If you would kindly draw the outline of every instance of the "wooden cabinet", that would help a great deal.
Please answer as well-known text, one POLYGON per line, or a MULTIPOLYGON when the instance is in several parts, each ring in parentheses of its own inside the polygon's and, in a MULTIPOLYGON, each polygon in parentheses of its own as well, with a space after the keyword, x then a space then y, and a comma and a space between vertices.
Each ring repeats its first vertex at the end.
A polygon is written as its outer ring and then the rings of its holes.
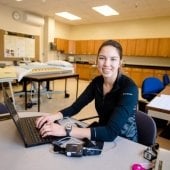
POLYGON ((146 48, 147 42, 146 44, 147 40, 145 39, 136 39, 136 43, 135 46, 136 44, 135 51, 135 56, 146 56, 146 48))
POLYGON ((142 81, 142 69, 140 68, 124 67, 122 69, 123 74, 127 75, 129 77, 135 82, 138 87, 141 87, 142 81))
POLYGON ((169 57, 170 57, 170 38, 160 38, 159 40, 158 55, 158 56, 169 57))
POLYGON ((121 44, 123 51, 123 55, 127 55, 127 39, 120 39, 117 41, 121 44))
MULTIPOLYGON (((150 38, 148 39, 117 39, 118 42, 122 45, 123 51, 123 55, 130 56, 153 56, 166 57, 170 57, 170 38, 150 38)), ((72 40, 68 40, 57 38, 55 38, 54 41, 57 47, 57 49, 63 51, 64 53, 77 54, 81 54, 85 55, 86 54, 90 55, 97 54, 98 52, 98 50, 101 45, 105 40, 78 40, 74 41, 72 40)))
POLYGON ((142 69, 140 68, 132 68, 131 73, 131 77, 134 81, 138 87, 141 87, 142 81, 142 69))
POLYGON ((128 67, 122 67, 122 73, 129 77, 131 77, 131 72, 132 68, 128 67))
POLYGON ((79 78, 81 79, 88 80, 90 79, 90 71, 91 65, 87 64, 76 64, 76 73, 79 74, 79 78))
POLYGON ((71 54, 75 54, 75 41, 73 40, 69 40, 68 43, 68 53, 71 54))
POLYGON ((170 75, 170 70, 163 70, 147 68, 139 68, 127 67, 123 67, 122 70, 123 74, 127 75, 128 77, 132 78, 138 87, 141 87, 144 80, 145 79, 148 77, 156 77, 160 79, 162 82, 163 78, 163 75, 166 73, 170 75))
POLYGON ((94 54, 97 54, 100 47, 104 41, 105 40, 95 40, 94 43, 94 54))
POLYGON ((76 54, 86 54, 90 55, 91 54, 95 54, 95 47, 94 40, 78 40, 77 42, 76 40, 76 45, 75 46, 76 50, 76 54))
POLYGON ((87 40, 87 45, 86 54, 90 54, 88 55, 92 54, 95 54, 94 41, 95 40, 87 40))
POLYGON ((90 80, 91 80, 100 74, 99 73, 99 72, 97 67, 95 66, 91 66, 90 69, 90 80))
POLYGON ((159 43, 159 39, 157 38, 150 38, 152 39, 147 39, 146 42, 146 56, 158 56, 158 51, 159 43))
POLYGON ((143 80, 147 78, 148 77, 153 77, 154 75, 154 69, 142 69, 142 77, 141 78, 143 83, 143 80))
POLYGON ((154 76, 158 78, 162 81, 163 80, 163 76, 166 72, 166 70, 154 70, 154 76))
POLYGON ((127 42, 126 55, 129 56, 134 56, 135 55, 136 43, 136 39, 128 39, 127 42))
POLYGON ((4 60, 4 37, 5 31, 0 29, 0 60, 4 60))
POLYGON ((56 49, 64 53, 68 53, 68 40, 64 39, 56 38, 55 37, 54 42, 56 45, 56 49))
POLYGON ((76 43, 76 54, 87 54, 87 40, 77 40, 76 43))

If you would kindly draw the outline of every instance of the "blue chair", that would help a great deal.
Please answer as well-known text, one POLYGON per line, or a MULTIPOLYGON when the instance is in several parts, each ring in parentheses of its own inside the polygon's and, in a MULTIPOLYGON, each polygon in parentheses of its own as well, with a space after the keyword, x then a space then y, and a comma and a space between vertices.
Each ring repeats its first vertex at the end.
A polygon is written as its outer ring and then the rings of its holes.
POLYGON ((168 75, 169 74, 164 74, 163 77, 163 83, 165 87, 167 85, 170 84, 170 79, 168 75))
POLYGON ((0 114, 8 113, 8 111, 6 107, 3 103, 0 103, 0 114))
POLYGON ((156 124, 152 117, 151 117, 145 113, 141 111, 137 111, 136 114, 136 120, 138 135, 138 143, 148 146, 150 146, 156 143, 157 129, 156 124))
MULTIPOLYGON (((159 93, 164 89, 164 85, 163 82, 159 79, 155 77, 149 77, 147 78, 143 81, 141 90, 142 96, 145 99, 149 102, 150 101, 159 93)), ((167 122, 168 121, 157 118, 153 118, 156 123, 156 125, 158 128, 162 128, 166 126, 167 122)))
POLYGON ((3 103, 0 103, 0 121, 10 119, 11 118, 10 115, 5 114, 8 113, 8 109, 6 107, 3 103))
POLYGON ((164 85, 162 81, 159 79, 155 77, 149 77, 145 79, 144 80, 142 84, 141 93, 142 93, 142 97, 148 101, 150 101, 160 92, 164 89, 164 85))

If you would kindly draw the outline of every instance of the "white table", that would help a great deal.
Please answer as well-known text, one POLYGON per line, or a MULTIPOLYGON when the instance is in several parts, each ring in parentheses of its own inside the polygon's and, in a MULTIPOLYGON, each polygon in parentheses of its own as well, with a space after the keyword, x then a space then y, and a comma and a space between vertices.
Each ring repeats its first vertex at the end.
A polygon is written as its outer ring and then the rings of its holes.
MULTIPOLYGON (((146 147, 142 145, 120 137, 116 138, 115 142, 105 142, 104 147, 102 154, 98 156, 88 156, 79 158, 67 157, 65 155, 55 154, 52 151, 52 145, 50 144, 42 145, 34 147, 29 148, 25 148, 23 143, 20 137, 12 120, 0 121, 0 150, 1 158, 0 169, 3 170, 48 170, 46 169, 55 170, 99 170, 131 170, 131 167, 134 162, 147 162, 143 157, 143 151, 146 147)), ((170 165, 169 161, 167 161, 170 157, 170 152, 168 151, 165 153, 163 153, 163 157, 167 162, 163 162, 163 170, 169 170, 170 165)), ((35 113, 29 113, 27 112, 23 114, 32 116, 35 113)), ((159 155, 162 156, 162 153, 159 155)), ((162 159, 161 157, 158 159, 162 159)))
POLYGON ((160 95, 166 95, 170 96, 170 86, 166 86, 164 90, 150 102, 147 104, 146 108, 148 111, 148 115, 152 116, 153 117, 162 119, 170 121, 170 110, 167 108, 170 108, 170 101, 168 97, 168 102, 166 99, 166 102, 164 101, 165 97, 160 95), (162 106, 166 105, 165 106, 165 107, 162 106))

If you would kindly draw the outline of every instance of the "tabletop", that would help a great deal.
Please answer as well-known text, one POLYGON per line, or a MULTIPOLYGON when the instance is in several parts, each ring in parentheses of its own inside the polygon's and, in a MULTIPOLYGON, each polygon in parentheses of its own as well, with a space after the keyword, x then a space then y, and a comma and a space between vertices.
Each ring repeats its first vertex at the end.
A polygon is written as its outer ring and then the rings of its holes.
MULTIPOLYGON (((82 170, 86 169, 101 170, 105 169, 106 170, 131 170, 132 163, 143 163, 148 161, 143 158, 143 152, 146 146, 136 143, 121 137, 117 137, 114 142, 105 142, 103 150, 101 155, 93 156, 86 156, 78 158, 72 157, 67 157, 64 155, 53 153, 53 149, 51 144, 47 144, 28 148, 25 148, 23 143, 12 120, 0 121, 0 144, 1 158, 0 169, 5 170, 22 170, 20 169, 28 170, 32 169, 33 170, 48 170, 46 169, 54 170, 58 169, 63 170, 82 170)), ((168 164, 166 160, 163 165, 163 170, 168 170, 168 167, 170 167, 170 163, 168 164)), ((163 156, 167 159, 170 159, 170 154, 168 150, 168 157, 166 152, 163 156)), ((23 116, 34 115, 34 113, 30 112, 31 113, 25 112, 23 116)), ((35 115, 41 115, 40 112, 35 115)))

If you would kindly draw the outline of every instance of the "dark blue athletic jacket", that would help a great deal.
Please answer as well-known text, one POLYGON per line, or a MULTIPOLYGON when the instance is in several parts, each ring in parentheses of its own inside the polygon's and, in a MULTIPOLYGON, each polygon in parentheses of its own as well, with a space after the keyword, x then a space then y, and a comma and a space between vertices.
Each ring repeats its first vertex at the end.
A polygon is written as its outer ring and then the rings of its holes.
POLYGON ((118 135, 129 139, 137 142, 137 129, 136 125, 135 116, 138 100, 138 88, 132 80, 126 76, 122 74, 120 74, 117 79, 111 91, 105 95, 103 95, 103 84, 104 80, 102 76, 99 76, 93 79, 84 91, 74 103, 70 106, 62 110, 61 111, 64 117, 69 117, 74 115, 77 113, 85 106, 94 99, 95 101, 95 106, 97 113, 99 117, 99 122, 97 127, 91 127, 91 140, 113 141, 118 135))

